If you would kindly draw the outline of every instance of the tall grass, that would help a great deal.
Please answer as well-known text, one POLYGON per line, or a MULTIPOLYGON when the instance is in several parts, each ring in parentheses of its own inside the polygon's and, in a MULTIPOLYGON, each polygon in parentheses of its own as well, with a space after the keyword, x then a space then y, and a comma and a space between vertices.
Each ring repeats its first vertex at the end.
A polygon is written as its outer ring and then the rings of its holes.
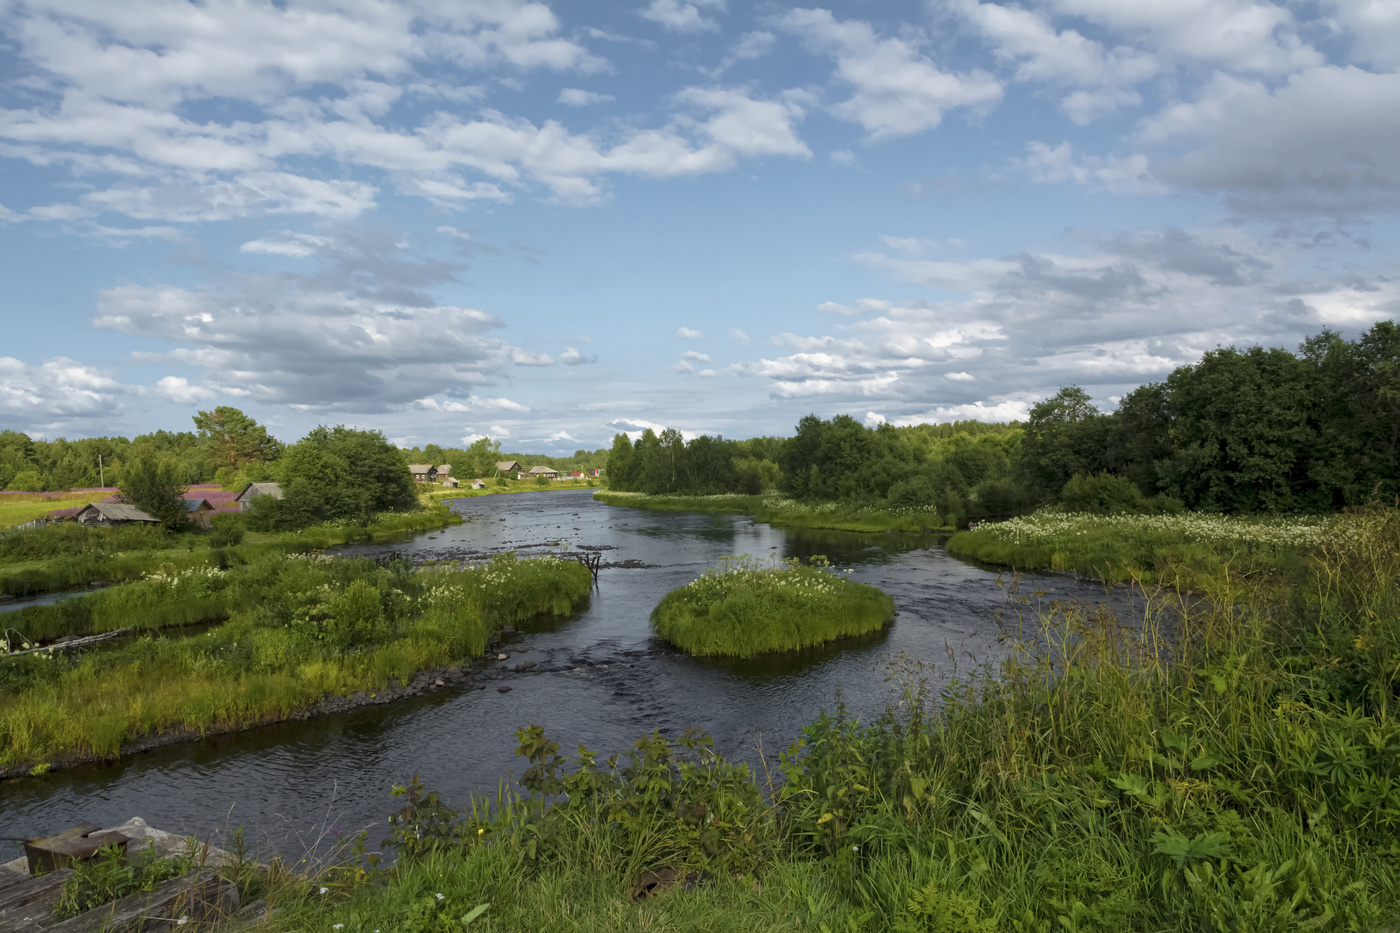
POLYGON ((735 494, 695 495, 652 495, 636 492, 601 490, 592 497, 609 505, 662 510, 730 513, 751 515, 758 521, 777 525, 860 532, 916 532, 951 530, 952 524, 930 507, 901 507, 889 508, 854 502, 835 501, 806 503, 772 494, 754 495, 735 494))
POLYGON ((427 571, 376 567, 372 562, 315 557, 269 559, 240 576, 207 571, 146 581, 156 594, 192 596, 201 591, 237 607, 228 623, 206 632, 178 637, 145 636, 122 645, 74 656, 46 653, 0 659, 0 765, 59 759, 68 754, 111 756, 136 738, 164 732, 196 733, 280 719, 331 696, 384 688, 392 681, 405 682, 418 672, 481 654, 500 626, 540 613, 566 614, 591 591, 591 574, 576 562, 553 559, 518 561, 509 554, 485 564, 443 566, 427 571))
POLYGON ((767 652, 790 651, 880 629, 894 616, 893 600, 877 588, 838 576, 820 557, 805 566, 795 559, 767 562, 746 556, 724 560, 695 580, 665 595, 651 615, 652 628, 660 638, 693 655, 750 657, 767 652))
POLYGON ((1189 585, 1198 577, 1207 577, 1228 567, 1238 574, 1296 571, 1306 554, 1313 553, 1330 539, 1337 520, 1329 517, 1306 518, 1236 517, 1195 513, 1168 515, 1104 515, 1045 511, 1003 522, 983 523, 953 536, 947 543, 948 552, 1023 570, 1039 569, 1075 572, 1113 582, 1134 581, 1189 585))
POLYGON ((916 666, 905 669, 903 700, 872 723, 856 722, 841 707, 818 718, 762 778, 718 757, 693 734, 673 743, 655 734, 637 742, 625 763, 584 750, 567 760, 537 727, 519 732, 524 788, 454 813, 414 787, 390 837, 402 860, 382 884, 348 884, 317 904, 299 901, 273 928, 411 929, 432 910, 453 919, 484 903, 491 929, 937 931, 1044 933, 1143 931, 1380 931, 1400 917, 1395 830, 1400 821, 1400 722, 1396 716, 1396 671, 1400 669, 1400 512, 1376 508, 1339 517, 1325 540, 1292 577, 1241 575, 1224 563, 1215 568, 1218 600, 1186 602, 1150 586, 1136 619, 1118 620, 1093 605, 1062 604, 1040 614, 1023 605, 1025 632, 1001 669, 965 672, 933 698, 916 666), (637 904, 631 896, 646 871, 666 868, 693 882, 637 904))

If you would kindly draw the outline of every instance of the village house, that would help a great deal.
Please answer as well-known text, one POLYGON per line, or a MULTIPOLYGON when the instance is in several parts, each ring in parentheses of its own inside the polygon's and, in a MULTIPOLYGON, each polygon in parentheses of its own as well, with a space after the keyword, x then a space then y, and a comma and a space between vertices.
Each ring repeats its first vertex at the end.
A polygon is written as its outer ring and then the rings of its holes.
POLYGON ((496 473, 515 474, 519 477, 523 473, 524 469, 519 461, 511 460, 513 461, 500 461, 496 462, 496 473))
POLYGON ((277 499, 283 499, 283 492, 277 482, 256 482, 248 484, 237 496, 234 501, 239 511, 246 511, 252 500, 261 496, 271 496, 277 499))
POLYGON ((187 498, 183 501, 186 520, 202 528, 209 528, 212 514, 216 511, 214 505, 206 498, 187 498))
POLYGON ((484 480, 479 478, 471 481, 470 485, 472 489, 485 489, 487 485, 484 480))
POLYGON ((555 480, 559 479, 559 474, 557 470, 547 466, 542 465, 531 468, 528 472, 529 477, 533 478, 542 476, 550 480, 555 480))
POLYGON ((409 464, 408 469, 413 476, 415 482, 422 483, 434 482, 437 478, 438 469, 436 466, 425 464, 409 464))
POLYGON ((159 520, 132 505, 121 503, 98 502, 89 504, 78 511, 74 516, 74 520, 83 525, 100 526, 135 523, 159 524, 159 520))
POLYGON ((439 475, 439 483, 445 487, 450 488, 458 488, 460 484, 456 478, 449 476, 443 476, 439 475))

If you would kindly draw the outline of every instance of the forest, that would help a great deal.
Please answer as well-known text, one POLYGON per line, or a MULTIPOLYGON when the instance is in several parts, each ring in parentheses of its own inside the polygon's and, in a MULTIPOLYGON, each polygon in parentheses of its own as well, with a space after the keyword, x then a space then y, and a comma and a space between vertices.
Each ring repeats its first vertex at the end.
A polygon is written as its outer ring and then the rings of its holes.
POLYGON ((1078 511, 1174 512, 1186 509, 1233 514, 1323 512, 1400 495, 1400 326, 1386 320, 1351 342, 1328 330, 1306 340, 1296 353, 1277 348, 1219 348, 1124 396, 1111 414, 1098 410, 1082 388, 1070 385, 1032 408, 1027 422, 995 425, 974 422, 866 427, 847 415, 801 418, 792 437, 739 440, 703 436, 686 441, 678 431, 645 432, 634 442, 625 434, 615 436, 608 460, 609 485, 613 490, 688 496, 776 491, 800 501, 835 500, 892 508, 924 505, 961 524, 973 519, 1007 517, 1057 502, 1078 511))

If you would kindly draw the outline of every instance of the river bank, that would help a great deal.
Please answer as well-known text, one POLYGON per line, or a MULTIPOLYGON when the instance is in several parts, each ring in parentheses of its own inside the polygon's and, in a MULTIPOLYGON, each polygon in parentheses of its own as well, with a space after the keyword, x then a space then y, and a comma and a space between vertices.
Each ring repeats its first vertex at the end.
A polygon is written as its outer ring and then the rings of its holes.
POLYGON ((756 521, 781 527, 799 527, 860 533, 881 533, 892 532, 915 533, 952 532, 953 528, 945 523, 935 510, 923 508, 883 509, 842 502, 803 503, 773 494, 752 495, 722 494, 703 496, 668 495, 650 495, 643 493, 600 490, 592 498, 609 505, 667 511, 705 512, 749 515, 756 521))

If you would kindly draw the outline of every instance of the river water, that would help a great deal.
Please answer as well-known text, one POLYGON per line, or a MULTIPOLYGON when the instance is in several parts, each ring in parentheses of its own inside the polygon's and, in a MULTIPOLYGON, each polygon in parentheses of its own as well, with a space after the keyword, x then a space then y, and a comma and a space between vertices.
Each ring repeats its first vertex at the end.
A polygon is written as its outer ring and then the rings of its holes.
MULTIPOLYGON (((400 552, 418 559, 483 556, 513 549, 526 556, 551 550, 601 549, 603 561, 596 591, 587 605, 569 617, 524 623, 501 644, 510 660, 479 662, 501 671, 499 679, 314 720, 264 727, 0 785, 0 836, 52 833, 84 820, 110 826, 139 815, 155 826, 216 839, 241 825, 256 845, 295 856, 324 844, 327 835, 369 827, 372 843, 382 837, 383 817, 397 807, 389 789, 415 775, 450 802, 462 802, 470 792, 487 792, 521 772, 513 732, 537 723, 568 752, 582 744, 606 757, 656 728, 673 737, 689 725, 707 730, 721 752, 757 762, 759 746, 770 760, 840 695, 852 712, 869 719, 898 698, 891 671, 917 661, 934 687, 1000 658, 1007 649, 998 636, 1017 627, 1017 610, 999 573, 949 556, 935 537, 772 528, 741 516, 615 508, 593 501, 589 490, 494 495, 451 502, 465 522, 403 543, 347 549, 346 553, 400 552), (665 593, 691 580, 723 556, 826 556, 854 579, 879 586, 893 597, 899 614, 885 631, 797 653, 745 661, 692 659, 655 642, 649 631, 649 613, 665 593), (539 671, 513 672, 522 661, 537 661, 539 671)), ((1097 587, 1057 575, 1022 578, 1019 592, 1032 600, 1122 601, 1097 587)), ((1033 609, 1018 611, 1033 625, 1033 609)))

